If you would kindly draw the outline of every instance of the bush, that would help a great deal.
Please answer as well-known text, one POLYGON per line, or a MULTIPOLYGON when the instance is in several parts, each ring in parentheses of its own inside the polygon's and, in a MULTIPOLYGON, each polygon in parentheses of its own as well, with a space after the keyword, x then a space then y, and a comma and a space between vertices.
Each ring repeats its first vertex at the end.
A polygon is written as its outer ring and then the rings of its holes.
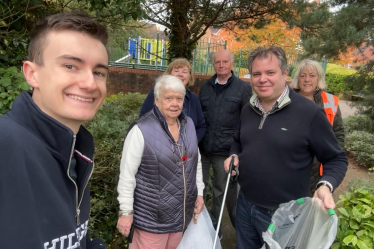
POLYGON ((27 83, 22 72, 15 67, 11 67, 7 69, 0 68, 0 115, 4 114, 11 109, 14 99, 24 90, 29 90, 31 87, 27 83))
POLYGON ((374 186, 366 180, 354 180, 350 184, 349 190, 344 195, 340 195, 339 200, 337 203, 338 209, 340 213, 337 236, 335 242, 331 248, 333 249, 346 248, 355 248, 366 249, 374 248, 374 186))
POLYGON ((374 166, 374 135, 370 133, 363 131, 353 131, 353 132, 346 135, 345 142, 345 148, 348 153, 349 153, 357 160, 358 164, 366 167, 373 168, 374 166))
POLYGON ((92 237, 100 237, 108 244, 110 248, 127 248, 127 240, 116 230, 116 223, 118 219, 118 211, 119 205, 117 199, 117 187, 119 176, 119 170, 122 148, 130 124, 138 117, 141 106, 146 96, 138 93, 133 93, 123 94, 121 93, 107 98, 103 105, 92 121, 85 124, 94 137, 96 146, 94 159, 95 163, 95 168, 90 181, 91 200, 90 232, 92 237))
POLYGON ((344 119, 343 122, 345 131, 347 134, 353 131, 363 131, 367 132, 372 133, 374 132, 374 124, 373 122, 368 116, 364 115, 353 115, 344 119))
POLYGON ((332 64, 328 63, 326 70, 326 77, 327 91, 336 95, 337 95, 344 92, 348 90, 350 90, 347 84, 344 83, 343 80, 346 76, 354 74, 356 72, 353 70, 347 69, 337 65, 332 64))

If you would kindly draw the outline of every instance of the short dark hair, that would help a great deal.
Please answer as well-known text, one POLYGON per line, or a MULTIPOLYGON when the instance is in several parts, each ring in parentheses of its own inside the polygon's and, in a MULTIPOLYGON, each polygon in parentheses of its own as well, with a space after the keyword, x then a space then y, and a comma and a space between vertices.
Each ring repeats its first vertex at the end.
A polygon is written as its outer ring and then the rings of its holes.
POLYGON ((285 73, 288 67, 287 64, 287 60, 285 52, 279 47, 275 46, 271 46, 267 48, 265 47, 259 47, 252 51, 248 58, 248 68, 251 75, 252 75, 252 68, 253 62, 257 57, 262 58, 266 58, 269 56, 274 55, 278 60, 282 73, 285 73))
POLYGON ((74 11, 70 12, 65 12, 51 15, 36 23, 32 30, 30 34, 30 42, 29 46, 28 51, 29 60, 39 65, 43 65, 43 52, 45 47, 46 39, 49 32, 54 31, 68 30, 73 31, 84 33, 92 37, 101 41, 104 46, 106 46, 108 39, 108 34, 106 26, 98 22, 85 13, 81 11, 74 11))

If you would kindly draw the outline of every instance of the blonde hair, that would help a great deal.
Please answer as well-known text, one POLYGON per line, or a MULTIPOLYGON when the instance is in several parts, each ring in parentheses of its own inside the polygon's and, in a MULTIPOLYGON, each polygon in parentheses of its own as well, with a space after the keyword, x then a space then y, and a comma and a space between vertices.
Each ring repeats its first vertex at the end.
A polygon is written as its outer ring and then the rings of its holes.
POLYGON ((176 58, 170 63, 168 67, 164 73, 164 75, 171 75, 172 70, 175 68, 187 67, 189 71, 190 77, 187 86, 193 86, 194 84, 194 76, 192 67, 188 60, 184 58, 176 58))
POLYGON ((291 87, 294 89, 299 89, 299 80, 300 72, 304 69, 311 70, 316 69, 318 77, 318 82, 317 87, 322 90, 326 90, 327 88, 327 86, 325 80, 325 75, 323 70, 320 64, 316 61, 308 59, 303 59, 305 60, 301 61, 297 69, 293 79, 291 83, 291 87))

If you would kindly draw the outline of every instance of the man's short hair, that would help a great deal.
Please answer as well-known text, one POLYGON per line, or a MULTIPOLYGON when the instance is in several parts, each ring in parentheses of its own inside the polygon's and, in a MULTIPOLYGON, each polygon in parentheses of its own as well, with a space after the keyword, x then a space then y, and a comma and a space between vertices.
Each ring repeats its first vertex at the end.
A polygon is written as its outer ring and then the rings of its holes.
POLYGON ((108 33, 106 27, 95 20, 85 13, 81 11, 74 11, 70 12, 65 12, 51 15, 40 21, 36 23, 32 30, 30 34, 30 42, 29 46, 28 51, 29 60, 39 65, 43 65, 43 53, 46 46, 47 38, 48 33, 52 31, 60 31, 64 30, 81 32, 101 41, 104 46, 106 46, 108 39, 108 33))
POLYGON ((219 50, 215 52, 214 51, 213 58, 213 64, 215 61, 215 57, 216 53, 222 50, 228 51, 230 56, 230 61, 233 62, 234 62, 234 54, 230 51, 226 49, 223 49, 219 50))
POLYGON ((275 46, 271 46, 267 48, 265 47, 259 47, 252 51, 248 58, 248 65, 250 74, 252 75, 252 69, 253 61, 257 58, 267 58, 272 55, 274 55, 278 60, 282 73, 286 72, 288 67, 287 64, 287 60, 285 52, 279 47, 275 46))

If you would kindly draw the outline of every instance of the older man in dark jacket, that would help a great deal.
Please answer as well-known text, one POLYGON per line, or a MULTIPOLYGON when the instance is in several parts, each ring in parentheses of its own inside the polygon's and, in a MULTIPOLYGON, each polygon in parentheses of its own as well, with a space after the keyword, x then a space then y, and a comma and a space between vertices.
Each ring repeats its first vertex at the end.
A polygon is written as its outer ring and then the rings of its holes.
MULTIPOLYGON (((239 127, 240 113, 243 106, 247 104, 251 95, 251 88, 249 84, 235 76, 232 70, 234 61, 233 54, 227 50, 220 50, 214 54, 214 67, 216 74, 204 83, 200 91, 199 95, 205 119, 206 127, 206 132, 204 137, 200 144, 203 172, 203 180, 206 187, 209 181, 210 176, 209 171, 212 164, 214 174, 213 187, 213 205, 210 212, 213 224, 217 224, 222 203, 227 175, 224 170, 223 162, 227 158, 233 138, 232 137, 234 133, 239 127)), ((232 224, 235 228, 235 208, 238 189, 236 183, 232 183, 229 188, 226 203, 232 224)), ((204 197, 206 197, 206 191, 204 191, 204 197)))

